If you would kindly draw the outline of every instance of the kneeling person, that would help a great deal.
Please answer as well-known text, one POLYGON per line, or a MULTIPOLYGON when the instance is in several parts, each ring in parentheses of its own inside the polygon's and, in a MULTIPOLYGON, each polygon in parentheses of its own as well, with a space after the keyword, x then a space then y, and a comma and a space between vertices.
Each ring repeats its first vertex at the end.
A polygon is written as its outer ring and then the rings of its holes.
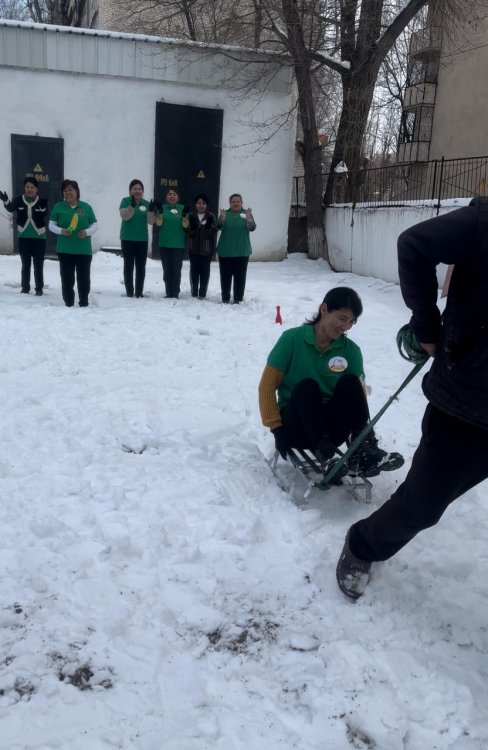
MULTIPOLYGON (((259 399, 262 422, 273 433, 277 450, 285 460, 290 448, 311 449, 323 465, 334 456, 338 446, 355 438, 370 420, 364 384, 365 379, 361 349, 345 334, 355 324, 363 309, 360 298, 355 291, 347 287, 337 287, 327 293, 315 317, 303 325, 284 332, 270 353, 259 386, 259 399)), ((403 462, 400 456, 390 456, 380 447, 372 430, 347 462, 349 473, 375 477, 381 471, 399 467, 403 462)))

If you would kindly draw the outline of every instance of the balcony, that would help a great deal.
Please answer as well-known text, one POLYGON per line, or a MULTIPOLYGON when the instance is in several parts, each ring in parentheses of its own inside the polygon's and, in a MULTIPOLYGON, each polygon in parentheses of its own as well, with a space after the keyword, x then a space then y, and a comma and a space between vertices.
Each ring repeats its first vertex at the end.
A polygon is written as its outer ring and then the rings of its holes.
POLYGON ((412 34, 409 47, 409 55, 412 57, 422 57, 436 54, 440 54, 442 42, 442 28, 439 26, 428 26, 412 34))
POLYGON ((422 141, 413 141, 415 142, 401 143, 398 145, 397 156, 397 160, 399 163, 410 162, 420 162, 427 161, 429 157, 430 146, 430 142, 422 141))
POLYGON ((409 110, 422 105, 434 106, 435 102, 436 88, 436 83, 422 83, 420 84, 408 86, 405 91, 403 106, 403 110, 409 110))

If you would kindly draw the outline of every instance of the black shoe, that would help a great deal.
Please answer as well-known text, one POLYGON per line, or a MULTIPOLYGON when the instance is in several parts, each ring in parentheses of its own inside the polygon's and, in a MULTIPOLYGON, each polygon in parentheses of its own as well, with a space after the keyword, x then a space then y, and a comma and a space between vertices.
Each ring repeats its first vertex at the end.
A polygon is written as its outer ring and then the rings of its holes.
POLYGON ((344 594, 352 599, 356 600, 362 596, 369 582, 372 563, 368 561, 364 561, 359 559, 354 556, 350 549, 349 543, 350 537, 350 528, 346 536, 343 548, 336 567, 336 577, 339 587, 344 594))
POLYGON ((366 438, 348 460, 349 474, 355 476, 373 477, 378 475, 383 471, 392 471, 401 467, 404 463, 404 458, 398 453, 388 453, 379 447, 376 437, 373 433, 366 438))
POLYGON ((323 467, 332 457, 333 457, 336 451, 336 447, 331 441, 329 436, 325 434, 319 441, 316 448, 314 452, 317 458, 323 467))
POLYGON ((41 290, 36 290, 35 295, 38 296, 43 296, 43 291, 41 290))
POLYGON ((165 294, 165 297, 166 299, 171 298, 174 296, 170 294, 165 294))
POLYGON ((134 296, 133 293, 128 293, 126 295, 128 298, 132 298, 134 296))
POLYGON ((21 289, 21 293, 25 294, 29 294, 30 292, 30 290, 26 289, 21 289))
POLYGON ((135 297, 138 298, 144 298, 144 294, 140 293, 142 294, 136 294, 135 297))

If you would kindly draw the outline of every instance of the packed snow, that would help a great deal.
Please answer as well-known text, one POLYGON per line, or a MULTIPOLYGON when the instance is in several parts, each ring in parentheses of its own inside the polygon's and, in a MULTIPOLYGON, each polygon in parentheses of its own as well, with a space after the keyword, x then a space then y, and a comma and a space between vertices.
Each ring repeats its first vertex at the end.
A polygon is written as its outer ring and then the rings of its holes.
MULTIPOLYGON (((403 452, 407 463, 401 470, 375 478, 372 504, 355 501, 342 487, 312 494, 306 504, 283 491, 264 460, 273 454, 273 438, 260 422, 256 389, 269 351, 284 328, 298 325, 315 313, 326 291, 336 285, 350 285, 362 296, 365 312, 349 335, 363 348, 372 414, 377 412, 412 369, 396 352, 395 333, 409 318, 397 285, 332 270, 296 254, 281 263, 251 263, 244 305, 220 305, 218 267, 213 263, 209 299, 201 302, 190 297, 186 262, 180 300, 164 300, 160 262, 149 259, 144 300, 125 298, 120 257, 99 252, 93 258, 90 308, 66 308, 62 302, 57 262, 45 261, 45 296, 21 295, 19 257, 0 257, 1 392, 0 521, 1 534, 0 681, 0 748, 11 750, 477 750, 488 747, 488 568, 486 482, 452 505, 438 526, 423 533, 389 562, 377 566, 364 598, 353 604, 336 588, 335 567, 347 528, 385 501, 404 476, 418 440, 425 402, 418 375, 381 419, 378 430, 383 447, 403 452), (276 305, 281 305, 283 327, 275 323, 276 305)), ((280 461, 284 477, 292 471, 280 461)))

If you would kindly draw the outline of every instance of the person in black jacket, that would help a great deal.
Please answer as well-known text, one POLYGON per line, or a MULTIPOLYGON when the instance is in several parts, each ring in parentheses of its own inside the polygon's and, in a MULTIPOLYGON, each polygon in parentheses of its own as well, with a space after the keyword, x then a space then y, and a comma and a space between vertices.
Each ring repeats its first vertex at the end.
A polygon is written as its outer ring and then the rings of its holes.
POLYGON ((433 364, 423 381, 423 391, 429 402, 422 423, 422 436, 405 481, 382 507, 350 528, 337 566, 337 581, 342 591, 354 600, 362 595, 369 580, 372 563, 391 558, 420 531, 436 524, 450 503, 488 477, 488 198, 475 198, 468 206, 414 226, 402 233, 398 241, 399 273, 403 299, 412 312, 409 336, 433 358, 433 364), (442 318, 437 306, 438 286, 435 267, 440 263, 454 264, 449 286, 445 311, 442 318))
POLYGON ((38 197, 38 180, 34 177, 25 177, 24 182, 24 193, 14 198, 10 202, 6 192, 0 191, 0 198, 3 202, 6 210, 11 213, 16 213, 19 252, 21 257, 22 268, 21 273, 21 292, 29 294, 30 290, 31 262, 33 262, 34 272, 35 291, 37 296, 41 296, 43 292, 44 281, 43 276, 43 269, 46 245, 46 221, 48 214, 48 200, 38 197))
POLYGON ((215 243, 217 231, 217 224, 215 216, 208 209, 208 197, 203 192, 195 197, 195 208, 188 214, 189 225, 186 237, 187 247, 190 263, 190 277, 191 295, 205 300, 210 276, 210 266, 215 250, 215 243))

